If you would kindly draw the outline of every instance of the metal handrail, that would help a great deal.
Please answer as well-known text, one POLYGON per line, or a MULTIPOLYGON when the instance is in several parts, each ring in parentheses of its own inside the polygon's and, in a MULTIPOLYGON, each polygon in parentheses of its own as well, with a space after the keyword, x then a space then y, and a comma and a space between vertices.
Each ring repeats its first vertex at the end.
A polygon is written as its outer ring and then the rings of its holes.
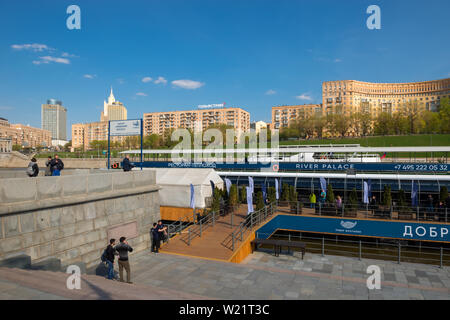
POLYGON ((198 221, 189 227, 186 234, 185 235, 181 240, 183 241, 190 246, 192 240, 196 237, 201 237, 203 232, 208 228, 215 225, 216 220, 220 217, 220 211, 224 211, 222 210, 221 209, 218 213, 214 211, 210 212, 205 216, 204 216, 198 221))
POLYGON ((434 221, 437 223, 450 223, 450 210, 446 207, 401 206, 395 205, 379 205, 373 206, 369 204, 354 204, 344 203, 339 207, 335 204, 316 202, 318 203, 313 203, 297 201, 279 201, 277 209, 281 212, 292 213, 292 210, 287 211, 280 205, 284 203, 290 206, 294 203, 298 203, 297 208, 314 209, 314 215, 323 216, 340 216, 349 218, 356 217, 358 212, 364 214, 363 218, 376 218, 382 220, 400 220, 423 221, 434 221), (395 217, 394 212, 397 216, 395 217))
MULTIPOLYGON (((436 247, 424 245, 415 245, 405 244, 401 241, 394 243, 383 242, 377 245, 383 246, 385 248, 374 248, 375 243, 361 240, 353 240, 339 239, 338 243, 346 243, 350 245, 343 245, 332 243, 326 244, 325 237, 315 237, 305 236, 300 233, 300 235, 294 235, 290 234, 275 234, 274 237, 288 238, 289 241, 306 241, 310 240, 322 242, 320 243, 308 243, 306 248, 310 252, 325 255, 325 250, 328 254, 349 255, 355 256, 361 259, 365 256, 368 257, 376 257, 391 260, 396 260, 400 265, 402 258, 406 259, 426 262, 439 265, 442 268, 446 264, 450 264, 450 249, 442 246, 436 247), (372 252, 363 252, 363 249, 370 250, 382 250, 384 253, 372 252), (411 253, 418 253, 419 257, 411 257, 411 253), (424 252, 423 250, 435 251, 433 252, 424 252), (411 249, 417 250, 414 252, 410 252, 411 249), (338 249, 329 249, 332 248, 338 247, 338 249), (356 249, 354 250, 344 250, 346 249, 356 249), (431 259, 434 255, 435 259, 431 259), (356 246, 351 246, 352 244, 356 246)), ((257 232, 257 237, 262 236, 270 237, 274 235, 257 232)), ((335 240, 327 239, 328 243, 335 240)))
POLYGON ((270 216, 275 212, 276 208, 276 204, 270 204, 257 211, 248 214, 244 221, 243 221, 223 240, 222 245, 234 251, 236 242, 239 241, 243 242, 243 236, 247 230, 252 229, 266 220, 270 216))

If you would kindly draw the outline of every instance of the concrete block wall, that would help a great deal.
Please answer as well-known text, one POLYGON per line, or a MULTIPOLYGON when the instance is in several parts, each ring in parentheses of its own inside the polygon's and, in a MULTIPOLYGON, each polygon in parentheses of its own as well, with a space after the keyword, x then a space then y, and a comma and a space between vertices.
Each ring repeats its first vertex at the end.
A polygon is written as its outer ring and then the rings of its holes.
POLYGON ((149 248, 149 233, 152 223, 160 219, 158 189, 155 183, 155 173, 151 171, 136 171, 127 173, 121 172, 53 177, 14 179, 0 179, 0 260, 21 252, 31 256, 32 263, 53 257, 60 259, 63 266, 83 261, 88 268, 97 265, 100 261, 101 253, 108 243, 108 230, 133 222, 137 223, 137 237, 128 240, 136 252, 149 248))

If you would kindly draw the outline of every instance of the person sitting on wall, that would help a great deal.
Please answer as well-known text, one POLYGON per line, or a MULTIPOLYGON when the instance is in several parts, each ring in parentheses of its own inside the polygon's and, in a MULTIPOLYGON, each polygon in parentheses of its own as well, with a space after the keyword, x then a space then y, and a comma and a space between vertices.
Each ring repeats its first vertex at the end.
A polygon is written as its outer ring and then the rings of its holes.
POLYGON ((134 166, 130 163, 129 156, 130 155, 126 155, 126 157, 124 159, 122 165, 124 173, 125 172, 131 171, 134 166))
POLYGON ((39 172, 39 168, 37 164, 37 160, 34 158, 32 158, 31 161, 28 166, 26 171, 29 177, 34 177, 38 176, 39 172))

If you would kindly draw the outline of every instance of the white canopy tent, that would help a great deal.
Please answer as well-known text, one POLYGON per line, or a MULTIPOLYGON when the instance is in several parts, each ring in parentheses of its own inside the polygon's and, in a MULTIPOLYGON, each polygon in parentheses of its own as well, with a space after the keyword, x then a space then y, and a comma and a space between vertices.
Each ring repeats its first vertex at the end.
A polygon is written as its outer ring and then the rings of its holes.
POLYGON ((162 188, 159 190, 160 204, 162 206, 179 207, 186 208, 190 208, 190 184, 194 185, 195 205, 196 208, 206 208, 205 197, 212 197, 212 190, 210 182, 212 180, 216 187, 223 189, 224 183, 218 174, 212 169, 190 169, 168 168, 152 168, 151 170, 156 170, 156 183, 162 188))

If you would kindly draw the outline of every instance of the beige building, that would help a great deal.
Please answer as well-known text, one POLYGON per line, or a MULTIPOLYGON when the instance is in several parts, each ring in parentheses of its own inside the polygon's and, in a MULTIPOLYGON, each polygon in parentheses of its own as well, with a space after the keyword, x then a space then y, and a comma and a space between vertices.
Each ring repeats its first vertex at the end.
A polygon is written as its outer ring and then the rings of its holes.
POLYGON ((450 78, 446 79, 422 82, 406 83, 371 83, 352 80, 334 81, 327 81, 322 84, 323 105, 325 114, 337 113, 336 106, 339 106, 343 108, 342 112, 347 115, 357 112, 366 112, 375 117, 382 112, 394 113, 402 111, 405 103, 417 101, 418 105, 422 110, 437 111, 441 99, 445 97, 450 97, 450 78))
POLYGON ((273 129, 285 128, 289 126, 290 122, 299 118, 302 119, 310 118, 315 114, 323 115, 323 109, 321 104, 306 104, 304 105, 292 105, 278 106, 272 107, 272 123, 271 125, 273 129))
POLYGON ((114 98, 112 87, 111 90, 110 95, 108 98, 108 102, 104 101, 104 109, 101 113, 101 117, 100 120, 102 121, 115 120, 127 120, 127 110, 124 106, 120 101, 116 101, 115 96, 114 98))
POLYGON ((254 131, 258 134, 262 129, 268 129, 269 127, 269 126, 266 122, 262 121, 259 121, 251 123, 250 128, 256 130, 254 131))
POLYGON ((8 153, 12 151, 12 140, 9 138, 0 138, 0 153, 8 153))
POLYGON ((191 129, 195 131, 200 131, 206 129, 213 124, 225 124, 231 126, 238 132, 245 132, 249 130, 250 126, 250 114, 246 111, 240 108, 214 108, 212 109, 204 109, 184 111, 172 111, 164 112, 144 113, 144 134, 146 135, 155 134, 162 135, 166 129, 173 129, 182 128, 191 129))
MULTIPOLYGON (((82 148, 86 150, 90 148, 90 143, 95 140, 102 141, 106 141, 108 138, 108 130, 109 120, 127 120, 127 110, 122 103, 116 100, 113 94, 112 87, 109 98, 108 96, 108 102, 104 101, 104 109, 101 113, 101 121, 97 122, 87 123, 84 124, 80 123, 72 125, 72 148, 82 148)), ((111 141, 122 141, 124 137, 111 137, 111 141)))
POLYGON ((25 147, 47 147, 51 146, 52 137, 50 131, 32 127, 20 124, 10 124, 5 118, 0 118, 0 139, 10 140, 12 145, 19 145, 25 147))

